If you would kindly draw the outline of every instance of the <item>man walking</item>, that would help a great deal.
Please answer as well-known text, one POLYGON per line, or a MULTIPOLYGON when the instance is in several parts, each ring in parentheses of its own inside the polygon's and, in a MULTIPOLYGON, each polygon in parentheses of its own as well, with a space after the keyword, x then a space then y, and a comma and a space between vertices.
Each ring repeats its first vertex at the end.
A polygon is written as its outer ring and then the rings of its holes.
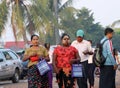
POLYGON ((88 68, 88 57, 91 53, 92 49, 90 43, 86 40, 84 40, 84 31, 80 29, 76 32, 76 37, 77 37, 75 41, 73 41, 71 45, 75 47, 78 51, 81 58, 81 62, 84 68, 84 77, 80 78, 77 79, 77 83, 79 88, 89 88, 87 86, 87 82, 88 68))
MULTIPOLYGON (((95 66, 93 62, 93 57, 94 51, 96 49, 92 48, 92 52, 91 53, 92 55, 89 55, 88 60, 88 78, 89 84, 89 88, 94 88, 94 76, 95 66), (93 53, 93 54, 92 54, 92 53, 93 53)), ((88 40, 90 43, 92 47, 92 40, 88 40)))
POLYGON ((117 67, 115 59, 113 55, 113 48, 111 39, 112 39, 114 31, 112 31, 114 30, 110 28, 106 28, 104 34, 105 32, 105 36, 101 41, 102 44, 104 41, 103 47, 103 49, 102 53, 104 56, 105 58, 106 56, 106 60, 103 67, 100 68, 100 73, 101 71, 100 76, 100 81, 99 88, 116 88, 115 85, 115 75, 117 67))

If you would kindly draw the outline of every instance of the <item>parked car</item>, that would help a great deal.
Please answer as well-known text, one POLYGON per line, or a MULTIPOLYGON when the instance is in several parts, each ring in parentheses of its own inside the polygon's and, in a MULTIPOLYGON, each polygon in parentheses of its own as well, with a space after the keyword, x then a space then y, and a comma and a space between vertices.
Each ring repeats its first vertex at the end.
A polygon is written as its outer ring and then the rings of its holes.
POLYGON ((16 52, 19 56, 22 63, 22 67, 23 65, 22 69, 23 69, 20 76, 20 79, 23 79, 27 77, 27 75, 28 67, 27 67, 29 60, 23 62, 22 60, 24 55, 25 50, 24 52, 24 50, 20 50, 16 52))
POLYGON ((0 50, 0 80, 7 80, 5 79, 10 80, 12 80, 13 83, 15 83, 19 82, 20 75, 22 71, 22 66, 20 58, 15 52, 9 49, 3 49, 5 48, 1 49, 0 50))
POLYGON ((54 51, 54 49, 59 45, 51 45, 50 47, 50 51, 54 51))

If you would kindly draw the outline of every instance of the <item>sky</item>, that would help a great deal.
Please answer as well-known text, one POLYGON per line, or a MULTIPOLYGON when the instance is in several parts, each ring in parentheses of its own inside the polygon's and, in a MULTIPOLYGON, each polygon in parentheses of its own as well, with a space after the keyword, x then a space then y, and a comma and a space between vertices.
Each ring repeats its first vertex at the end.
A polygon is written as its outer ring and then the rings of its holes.
POLYGON ((94 14, 95 22, 100 22, 101 25, 105 27, 106 26, 111 25, 114 21, 119 20, 120 20, 120 0, 73 0, 74 4, 73 2, 74 7, 78 8, 79 9, 83 7, 85 7, 92 11, 94 14))
MULTIPOLYGON (((119 3, 120 5, 120 0, 73 0, 74 4, 73 2, 74 7, 79 8, 77 9, 82 9, 80 8, 85 7, 92 11, 94 14, 95 22, 100 22, 100 24, 104 27, 109 25, 113 23, 114 21, 119 20, 120 20, 120 7, 119 3)), ((11 33, 9 27, 10 29, 10 20, 8 20, 8 25, 6 27, 7 30, 5 31, 9 32, 9 33, 5 33, 7 34, 2 36, 3 40, 0 41, 14 41, 13 34, 11 34, 12 30, 11 33)), ((63 1, 63 3, 68 0, 61 0, 63 1)))

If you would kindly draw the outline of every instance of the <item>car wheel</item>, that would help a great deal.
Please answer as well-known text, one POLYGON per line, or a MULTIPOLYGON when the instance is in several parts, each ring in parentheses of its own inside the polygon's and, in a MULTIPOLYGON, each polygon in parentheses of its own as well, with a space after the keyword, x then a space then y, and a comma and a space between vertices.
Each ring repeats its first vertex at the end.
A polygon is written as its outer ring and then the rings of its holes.
POLYGON ((12 82, 14 83, 18 83, 19 81, 19 70, 16 69, 14 74, 12 78, 12 82))

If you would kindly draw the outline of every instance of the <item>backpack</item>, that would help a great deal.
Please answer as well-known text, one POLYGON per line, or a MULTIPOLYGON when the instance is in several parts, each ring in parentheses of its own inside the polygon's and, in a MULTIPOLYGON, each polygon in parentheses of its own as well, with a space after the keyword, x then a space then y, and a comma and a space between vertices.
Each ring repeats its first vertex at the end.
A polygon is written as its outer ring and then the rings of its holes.
POLYGON ((102 53, 103 49, 103 44, 109 39, 107 39, 102 42, 104 43, 98 43, 94 52, 93 59, 93 63, 94 63, 96 67, 102 67, 104 64, 106 60, 106 59, 103 55, 102 53))

